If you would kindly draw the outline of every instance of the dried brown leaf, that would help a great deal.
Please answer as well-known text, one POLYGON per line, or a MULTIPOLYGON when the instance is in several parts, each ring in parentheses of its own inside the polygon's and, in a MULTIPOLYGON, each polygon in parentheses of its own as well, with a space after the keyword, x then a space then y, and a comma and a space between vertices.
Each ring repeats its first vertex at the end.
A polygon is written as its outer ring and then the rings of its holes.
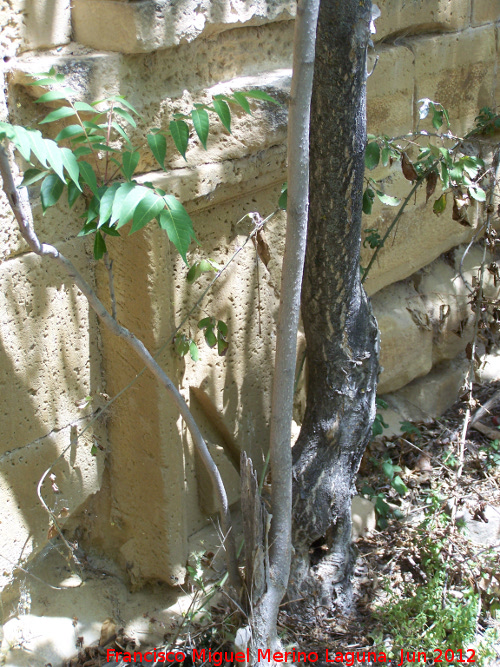
POLYGON ((412 163, 409 159, 407 155, 403 152, 401 161, 403 174, 408 181, 414 181, 418 179, 417 173, 412 163))
POLYGON ((427 175, 426 180, 426 203, 433 194, 436 188, 437 180, 438 180, 438 176, 437 172, 433 171, 427 175))

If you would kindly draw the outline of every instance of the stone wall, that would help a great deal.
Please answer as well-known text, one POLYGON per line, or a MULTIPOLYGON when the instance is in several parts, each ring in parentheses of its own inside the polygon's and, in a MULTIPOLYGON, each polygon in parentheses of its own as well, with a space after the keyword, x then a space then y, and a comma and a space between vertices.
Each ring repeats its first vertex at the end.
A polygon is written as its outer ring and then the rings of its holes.
MULTIPOLYGON (((2 196, 0 208, 1 291, 0 382, 3 396, 0 461, 0 496, 3 508, 0 529, 3 583, 8 581, 14 566, 46 543, 51 523, 35 492, 40 475, 59 458, 41 492, 47 503, 83 546, 94 545, 117 560, 135 584, 157 579, 173 583, 184 579, 188 537, 205 524, 216 503, 194 453, 190 438, 164 391, 145 373, 76 441, 76 437, 94 412, 134 380, 142 366, 122 343, 100 328, 83 298, 54 267, 28 253, 2 196), (91 456, 91 444, 98 444, 97 456, 91 456)), ((33 102, 43 90, 27 85, 31 74, 57 67, 85 102, 112 94, 124 94, 142 115, 131 139, 140 144, 148 127, 166 127, 171 116, 216 93, 259 86, 286 104, 290 87, 294 4, 287 0, 230 3, 153 0, 74 0, 21 0, 1 8, 4 96, 0 101, 1 118, 32 125, 48 111, 33 102)), ((168 338, 202 293, 210 278, 205 276, 192 287, 185 281, 186 268, 163 233, 151 225, 133 237, 111 243, 119 319, 160 354, 160 361, 190 403, 227 484, 231 501, 238 499, 238 477, 222 449, 219 419, 237 444, 262 466, 268 441, 269 402, 285 217, 278 213, 265 228, 271 256, 268 266, 257 265, 252 244, 244 247, 186 327, 194 336, 198 319, 208 314, 228 322, 231 343, 225 359, 201 343, 201 361, 176 358, 168 338)), ((370 133, 402 134, 416 127, 420 97, 436 99, 449 109, 455 132, 466 132, 481 106, 499 105, 498 75, 500 11, 497 0, 382 0, 375 47, 379 60, 368 82, 368 124, 370 133)), ((382 332, 381 393, 407 392, 413 402, 422 383, 451 368, 470 337, 470 309, 457 270, 461 245, 469 242, 479 225, 479 212, 471 216, 472 227, 461 227, 446 212, 438 220, 420 192, 407 208, 366 283, 382 332)), ((168 173, 157 172, 152 154, 143 149, 137 173, 180 198, 192 216, 200 246, 191 248, 190 262, 207 256, 223 264, 243 245, 251 227, 244 214, 257 210, 264 216, 274 211, 286 170, 286 111, 263 103, 249 116, 234 111, 231 136, 216 123, 205 152, 194 140, 185 161, 168 145, 168 173)), ((88 243, 76 236, 81 224, 63 205, 44 216, 34 195, 37 231, 69 255, 107 303, 107 273, 93 261, 88 243)), ((371 174, 393 194, 407 195, 408 185, 396 165, 371 174)), ((378 204, 364 226, 385 230, 393 218, 394 209, 378 204)), ((468 254, 466 271, 472 272, 480 260, 475 251, 468 254)), ((363 249, 362 265, 367 265, 370 250, 363 249)))

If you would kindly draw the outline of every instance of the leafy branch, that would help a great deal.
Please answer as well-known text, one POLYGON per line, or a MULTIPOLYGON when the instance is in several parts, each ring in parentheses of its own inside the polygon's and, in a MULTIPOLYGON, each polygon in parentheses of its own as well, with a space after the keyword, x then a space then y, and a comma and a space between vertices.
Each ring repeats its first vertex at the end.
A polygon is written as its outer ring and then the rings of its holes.
POLYGON ((467 210, 473 200, 482 203, 486 201, 486 193, 482 185, 486 172, 485 163, 480 157, 463 153, 464 141, 479 133, 493 131, 500 126, 500 115, 483 108, 476 120, 476 125, 463 139, 451 134, 448 111, 441 105, 426 98, 421 100, 420 121, 430 116, 432 125, 436 132, 420 130, 392 139, 386 136, 369 135, 365 155, 365 167, 370 172, 381 164, 385 167, 391 166, 396 161, 400 161, 403 175, 413 186, 403 201, 384 192, 372 177, 365 177, 366 185, 363 197, 363 213, 370 215, 376 197, 385 205, 400 207, 397 213, 383 236, 375 228, 365 229, 364 247, 367 243, 374 251, 367 267, 363 270, 362 282, 366 281, 372 267, 389 236, 398 223, 408 204, 420 186, 426 183, 426 202, 434 195, 437 184, 441 182, 441 193, 433 202, 433 212, 439 216, 446 210, 448 193, 453 197, 452 219, 465 226, 470 226, 467 217, 467 210), (419 150, 415 160, 411 161, 406 152, 413 146, 419 150), (430 139, 437 139, 442 145, 435 145, 430 139), (452 146, 445 146, 450 139, 454 142, 452 146), (441 132, 442 125, 446 125, 446 132, 441 132), (427 140, 424 146, 419 141, 423 139, 427 140), (401 140, 407 144, 402 147, 401 140))

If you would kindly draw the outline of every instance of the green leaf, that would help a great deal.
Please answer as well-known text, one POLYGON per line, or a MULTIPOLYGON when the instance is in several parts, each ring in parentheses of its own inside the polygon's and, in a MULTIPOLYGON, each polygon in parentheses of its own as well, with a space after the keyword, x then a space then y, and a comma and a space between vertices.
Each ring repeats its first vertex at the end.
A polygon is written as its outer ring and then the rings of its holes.
POLYGON ((135 121, 131 115, 125 110, 120 107, 114 107, 112 111, 116 113, 126 120, 126 122, 130 124, 133 128, 137 127, 137 125, 135 121))
POLYGON ((28 133, 32 149, 39 162, 45 167, 49 166, 48 165, 48 154, 46 145, 40 131, 36 130, 37 131, 31 131, 28 133))
POLYGON ((389 516, 390 512, 390 507, 383 499, 379 494, 376 498, 375 503, 375 508, 378 513, 383 517, 389 516))
POLYGON ((94 257, 96 260, 100 260, 106 252, 107 250, 105 241, 101 233, 98 230, 95 236, 94 247, 94 257))
POLYGON ((43 212, 44 212, 50 207, 56 204, 62 194, 64 187, 64 182, 55 174, 49 174, 42 183, 40 192, 43 212))
POLYGON ((262 90, 258 89, 253 89, 242 93, 245 97, 249 98, 261 100, 273 103, 281 106, 281 104, 271 96, 262 90))
POLYGON ((441 163, 441 168, 442 186, 445 191, 449 188, 449 172, 447 164, 444 162, 441 163))
POLYGON ((251 110, 248 101, 243 93, 239 92, 234 92, 233 95, 234 100, 237 104, 243 108, 245 112, 251 115, 251 110))
POLYGON ((92 130, 99 132, 99 133, 107 127, 107 124, 103 124, 99 125, 91 121, 87 121, 85 120, 81 122, 85 129, 92 130))
POLYGON ((51 102, 56 100, 67 99, 66 95, 60 91, 54 90, 46 93, 42 95, 37 99, 36 98, 35 103, 42 103, 51 102))
POLYGON ((165 195, 163 199, 166 203, 166 208, 160 213, 159 220, 160 227, 166 230, 170 240, 177 249, 186 264, 187 264, 186 254, 192 238, 196 241, 192 221, 188 213, 180 202, 170 195, 165 195))
POLYGON ((393 478, 391 482, 391 486, 396 490, 399 495, 403 496, 408 492, 408 488, 407 487, 399 475, 397 475, 393 478))
POLYGON ((217 339, 217 345, 218 355, 221 356, 225 356, 226 353, 228 348, 229 344, 225 339, 219 336, 217 339))
POLYGON ((470 195, 476 200, 480 202, 485 202, 486 200, 486 192, 481 188, 477 186, 475 187, 469 187, 468 190, 470 195))
POLYGON ((188 283, 193 283, 202 273, 211 271, 215 271, 219 270, 211 261, 207 260, 200 260, 202 261, 195 262, 188 271, 187 278, 188 283))
POLYGON ((139 162, 140 158, 140 153, 136 151, 132 152, 123 152, 122 161, 122 170, 126 178, 130 181, 137 166, 139 162))
POLYGON ((45 144, 48 157, 48 161, 50 165, 62 181, 64 181, 64 163, 62 153, 61 151, 55 142, 49 139, 45 139, 45 144))
POLYGON ((462 180, 463 174, 463 166, 460 162, 455 162, 449 172, 450 179, 455 182, 459 182, 462 180))
POLYGON ((380 158, 380 149, 379 144, 375 141, 367 144, 365 154, 365 167, 370 170, 372 170, 378 166, 380 158))
POLYGON ((389 163, 390 159, 390 150, 388 147, 384 147, 381 152, 381 158, 382 164, 385 168, 389 163))
POLYGON ((199 360, 199 351, 197 346, 195 342, 191 340, 189 344, 189 352, 192 360, 196 362, 199 360))
POLYGON ((189 352, 190 348, 189 340, 185 334, 177 334, 174 339, 174 344, 175 350, 178 355, 182 357, 186 355, 189 352))
POLYGON ((214 108, 219 118, 226 129, 231 133, 231 114, 230 109, 228 105, 224 100, 219 98, 216 96, 213 101, 214 108))
POLYGON ((35 80, 31 82, 29 82, 25 85, 36 86, 43 86, 54 85, 56 82, 55 78, 50 78, 46 77, 48 78, 43 78, 35 80))
POLYGON ((362 207, 363 213, 367 214, 367 215, 371 214, 372 210, 373 203, 375 196, 375 192, 371 188, 367 187, 363 195, 362 207))
POLYGON ((68 190, 68 204, 71 209, 72 207, 78 198, 81 194, 81 192, 74 183, 73 181, 69 181, 67 186, 68 190))
POLYGON ((91 145, 93 149, 99 151, 99 150, 109 152, 113 152, 117 153, 121 152, 119 150, 107 145, 100 143, 92 143, 91 145))
POLYGON ((92 154, 92 150, 88 147, 86 146, 82 146, 75 149, 74 148, 73 153, 76 158, 89 155, 92 154))
POLYGON ((106 190, 106 186, 104 186, 98 190, 97 194, 93 196, 87 208, 86 215, 87 213, 87 224, 93 221, 98 219, 100 202, 100 196, 104 194, 106 190))
POLYGON ((111 216, 114 200, 117 191, 121 184, 119 183, 113 183, 110 187, 109 186, 101 197, 99 208, 99 228, 107 223, 111 216))
POLYGON ((115 229, 111 227, 108 226, 110 225, 103 225, 99 228, 101 232, 115 237, 120 237, 120 233, 115 229))
POLYGON ((73 104, 74 108, 78 111, 87 112, 95 114, 96 111, 94 107, 87 103, 79 101, 78 101, 73 104))
POLYGON ((76 114, 75 110, 69 107, 62 107, 51 112, 41 121, 37 124, 44 124, 54 122, 62 119, 68 117, 72 116, 76 114))
POLYGON ((158 133, 156 134, 147 134, 147 142, 155 158, 159 164, 162 169, 165 169, 164 164, 165 159, 166 155, 166 139, 164 135, 158 133))
POLYGON ((78 163, 73 153, 70 149, 64 147, 60 149, 60 150, 65 168, 71 180, 76 186, 77 188, 81 190, 81 187, 79 181, 79 175, 80 175, 78 163))
POLYGON ((29 169, 24 172, 23 179, 21 183, 18 187, 25 187, 32 184, 45 177, 49 172, 48 170, 41 170, 32 168, 34 169, 29 169))
POLYGON ((18 150, 26 161, 30 161, 31 148, 31 144, 30 140, 29 133, 24 127, 16 126, 12 126, 12 138, 18 150))
POLYGON ((128 144, 132 147, 132 144, 128 136, 121 126, 116 122, 114 120, 112 123, 112 127, 123 137, 128 144))
POLYGON ((191 111, 191 115, 193 122, 194 128, 202 144, 205 149, 209 131, 209 115, 205 109, 194 109, 191 111))
POLYGON ((94 444, 93 443, 90 450, 90 454, 93 456, 96 456, 98 452, 98 449, 96 445, 94 444))
POLYGON ((288 195, 287 187, 287 183, 284 183, 281 189, 281 193, 278 202, 278 207, 283 210, 287 210, 287 193, 288 195))
POLYGON ((209 327, 214 327, 215 325, 215 321, 213 317, 208 317, 204 318, 198 322, 198 328, 201 329, 209 327))
POLYGON ((214 348, 217 343, 217 338, 213 330, 213 328, 209 327, 205 330, 205 340, 209 347, 214 348))
POLYGON ((97 223, 94 219, 93 221, 87 222, 77 236, 82 237, 90 234, 96 232, 97 228, 97 223))
MULTIPOLYGON (((147 195, 151 193, 151 189, 135 184, 125 197, 120 208, 120 212, 118 221, 116 225, 117 229, 128 223, 133 218, 134 212, 140 201, 147 195)), ((117 190, 116 198, 120 192, 117 190)), ((114 213, 114 206, 113 211, 114 213)))
POLYGON ((107 99, 110 101, 115 101, 125 106, 138 116, 140 116, 139 112, 135 109, 131 103, 122 96, 112 96, 107 99))
POLYGON ((408 421, 401 421, 400 424, 401 431, 405 434, 414 434, 420 437, 422 434, 419 428, 415 426, 415 425, 408 421))
POLYGON ((174 120, 169 123, 169 129, 177 149, 184 159, 186 159, 185 155, 187 149, 189 137, 189 128, 186 122, 182 120, 174 120))
POLYGON ((85 136, 82 127, 79 125, 73 124, 75 125, 70 125, 62 129, 55 138, 56 142, 62 141, 62 140, 73 137, 81 135, 85 136))
MULTIPOLYGON (((110 224, 114 225, 120 218, 121 209, 126 197, 137 185, 135 182, 121 183, 115 194, 113 204, 110 224)), ((132 215, 131 213, 129 220, 132 215)))
POLYGON ((228 329, 227 324, 223 321, 219 320, 217 323, 217 328, 221 335, 225 337, 228 333, 228 329))
POLYGON ((384 473, 389 480, 392 480, 394 477, 394 470, 395 466, 393 466, 392 462, 388 461, 384 461, 386 462, 383 462, 382 467, 384 473))
POLYGON ((129 234, 131 234, 139 230, 146 225, 149 221, 158 216, 165 207, 165 200, 150 190, 140 201, 134 211, 133 216, 133 223, 129 234))
POLYGON ((83 180, 89 187, 94 194, 97 195, 98 191, 97 181, 95 173, 90 164, 85 161, 80 161, 78 164, 81 176, 83 180))
POLYGON ((440 129, 443 123, 443 111, 439 110, 433 105, 431 105, 433 111, 432 124, 435 129, 438 130, 440 129))
POLYGON ((391 196, 383 193, 383 192, 377 190, 376 192, 377 196, 382 203, 391 206, 398 206, 400 203, 400 199, 391 196))
POLYGON ((433 208, 433 212, 437 215, 439 215, 444 212, 444 211, 446 207, 446 195, 444 192, 434 203, 433 208))

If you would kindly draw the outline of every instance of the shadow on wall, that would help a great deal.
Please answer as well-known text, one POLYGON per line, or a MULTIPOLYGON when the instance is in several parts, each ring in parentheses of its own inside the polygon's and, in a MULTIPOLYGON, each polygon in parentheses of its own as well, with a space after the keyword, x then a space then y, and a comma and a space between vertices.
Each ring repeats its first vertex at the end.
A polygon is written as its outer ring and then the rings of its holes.
POLYGON ((22 46, 23 50, 41 48, 47 48, 57 45, 69 43, 71 34, 71 10, 69 0, 25 0, 22 10, 23 18, 23 25, 22 46))
MULTIPOLYGON (((4 509, 0 526, 2 554, 11 561, 17 562, 45 544, 48 540, 49 518, 37 496, 37 486, 43 473, 69 444, 85 423, 84 413, 76 406, 84 397, 99 393, 100 362, 92 345, 86 306, 63 282, 48 260, 44 261, 29 253, 6 261, 0 265, 0 311, 3 315, 0 337, 0 384, 2 396, 2 414, 0 420, 0 504, 4 509)), ((43 497, 55 515, 63 519, 74 510, 99 483, 101 464, 90 453, 89 435, 73 445, 53 469, 54 479, 47 479, 43 488, 43 497)))

